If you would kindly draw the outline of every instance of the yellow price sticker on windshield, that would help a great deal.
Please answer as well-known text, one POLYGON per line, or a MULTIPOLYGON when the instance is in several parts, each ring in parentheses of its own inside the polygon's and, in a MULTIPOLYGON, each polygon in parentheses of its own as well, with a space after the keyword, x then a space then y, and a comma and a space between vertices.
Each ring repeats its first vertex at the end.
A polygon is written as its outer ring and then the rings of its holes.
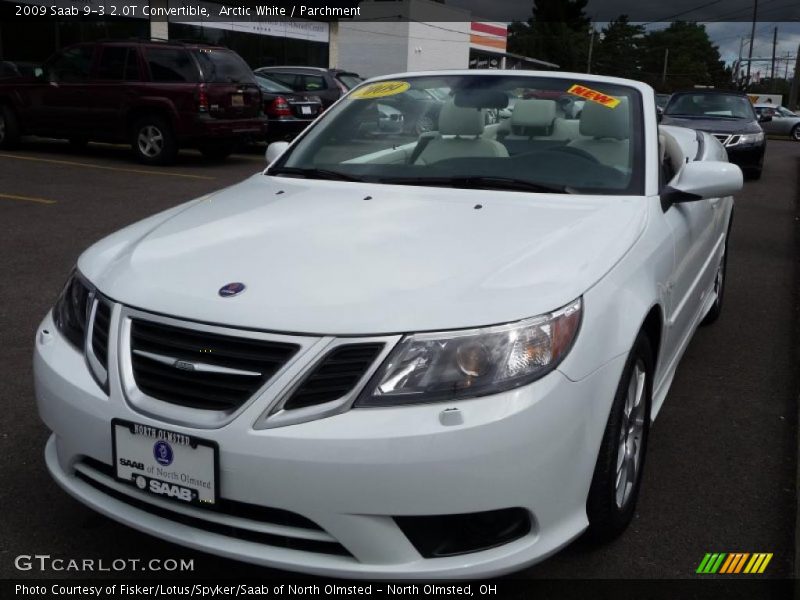
POLYGON ((615 108, 620 104, 621 100, 612 96, 607 95, 600 92, 581 85, 575 84, 566 91, 571 94, 576 95, 584 99, 600 104, 609 108, 615 108))
POLYGON ((385 97, 402 93, 410 88, 410 83, 402 81, 383 81, 367 85, 353 92, 350 97, 356 99, 372 99, 385 97))

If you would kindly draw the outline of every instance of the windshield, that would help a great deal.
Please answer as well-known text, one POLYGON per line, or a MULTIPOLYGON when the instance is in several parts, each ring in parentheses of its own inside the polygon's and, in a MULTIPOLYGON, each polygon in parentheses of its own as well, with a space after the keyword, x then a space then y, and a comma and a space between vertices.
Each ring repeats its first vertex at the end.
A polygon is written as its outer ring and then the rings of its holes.
POLYGON ((260 74, 255 74, 256 81, 260 88, 266 92, 279 93, 293 93, 292 89, 271 79, 260 74))
POLYGON ((795 118, 799 116, 795 113, 784 107, 778 107, 776 110, 781 116, 795 118))
POLYGON ((230 51, 221 49, 199 48, 194 51, 200 65, 205 83, 252 83, 254 76, 248 65, 236 54, 230 51))
POLYGON ((642 195, 643 191, 644 155, 641 95, 632 87, 562 78, 509 75, 463 74, 418 76, 367 84, 355 89, 309 130, 268 171, 268 175, 352 180, 395 184, 445 186, 500 190, 642 195), (386 118, 391 112, 399 118, 386 118))
POLYGON ((752 105, 747 97, 737 95, 714 93, 688 93, 674 95, 665 110, 665 115, 705 118, 730 118, 754 120, 755 118, 752 105))

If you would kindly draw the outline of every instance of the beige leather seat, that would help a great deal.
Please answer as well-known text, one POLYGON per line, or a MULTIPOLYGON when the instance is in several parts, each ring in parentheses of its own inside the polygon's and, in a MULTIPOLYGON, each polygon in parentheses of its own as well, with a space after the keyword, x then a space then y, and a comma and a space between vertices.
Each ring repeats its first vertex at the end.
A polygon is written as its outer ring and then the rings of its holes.
POLYGON ((628 169, 630 165, 629 146, 630 131, 629 108, 626 98, 622 98, 621 103, 614 108, 610 108, 595 102, 587 101, 583 109, 579 123, 579 133, 585 137, 572 141, 567 145, 586 151, 603 164, 623 169, 628 169))
POLYGON ((686 162, 686 157, 680 145, 674 137, 667 132, 660 129, 658 138, 659 140, 659 152, 660 164, 665 177, 665 183, 672 179, 680 170, 686 162))
POLYGON ((452 100, 443 105, 439 118, 439 136, 429 141, 427 145, 415 162, 417 164, 429 164, 451 158, 484 157, 508 157, 508 153, 505 147, 495 140, 482 138, 485 124, 485 116, 482 110, 474 108, 457 107, 452 100))
POLYGON ((548 138, 552 135, 553 124, 556 117, 556 104, 554 100, 538 99, 520 99, 515 103, 510 120, 510 132, 505 139, 533 139, 548 138))
POLYGON ((553 128, 551 136, 552 140, 569 141, 576 140, 582 138, 579 129, 579 119, 574 119, 556 118, 553 123, 553 128))

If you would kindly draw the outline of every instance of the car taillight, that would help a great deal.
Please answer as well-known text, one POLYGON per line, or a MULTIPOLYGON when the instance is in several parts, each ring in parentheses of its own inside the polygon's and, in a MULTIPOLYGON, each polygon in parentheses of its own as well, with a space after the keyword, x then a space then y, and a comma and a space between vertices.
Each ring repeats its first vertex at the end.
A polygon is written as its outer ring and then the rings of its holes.
POLYGON ((275 116, 291 116, 292 112, 288 102, 285 98, 278 96, 271 102, 266 111, 268 115, 275 116))
POLYGON ((198 90, 197 96, 198 110, 200 112, 208 112, 209 106, 208 96, 204 85, 201 85, 198 90))

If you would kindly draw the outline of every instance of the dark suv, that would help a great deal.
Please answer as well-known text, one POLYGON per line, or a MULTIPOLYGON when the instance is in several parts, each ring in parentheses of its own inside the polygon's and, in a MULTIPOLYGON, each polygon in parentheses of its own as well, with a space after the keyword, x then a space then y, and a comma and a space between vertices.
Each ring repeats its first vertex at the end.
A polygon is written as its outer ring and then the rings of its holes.
POLYGON ((291 66, 276 66, 274 67, 264 67, 256 69, 256 73, 274 80, 288 87, 296 92, 312 93, 321 99, 323 108, 327 108, 351 89, 364 80, 357 74, 339 69, 329 69, 313 67, 291 66))
POLYGON ((173 162, 180 147, 196 147, 209 158, 225 158, 242 139, 266 139, 267 120, 262 111, 262 96, 250 68, 236 53, 224 48, 196 43, 145 41, 102 41, 66 47, 47 60, 34 75, 0 80, 0 148, 10 148, 17 144, 21 135, 28 134, 67 139, 79 148, 89 141, 129 142, 139 160, 149 164, 167 164, 173 162))

